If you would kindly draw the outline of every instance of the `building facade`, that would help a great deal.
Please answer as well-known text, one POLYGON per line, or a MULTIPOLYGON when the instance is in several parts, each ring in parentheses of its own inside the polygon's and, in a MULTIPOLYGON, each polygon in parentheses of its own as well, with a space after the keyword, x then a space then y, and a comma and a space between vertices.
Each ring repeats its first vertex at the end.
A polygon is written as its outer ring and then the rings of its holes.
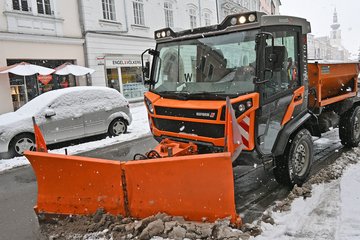
POLYGON ((307 38, 308 46, 308 59, 323 60, 346 61, 350 59, 350 52, 342 46, 340 22, 339 24, 338 19, 337 13, 335 8, 333 18, 333 22, 330 26, 331 30, 329 36, 317 37, 311 34, 308 34, 308 40, 307 38))
MULTIPOLYGON (((212 25, 220 23, 225 16, 229 14, 247 11, 264 11, 270 14, 278 13, 280 0, 121 0, 29 0, 0 0, 0 67, 15 64, 23 61, 47 67, 54 68, 66 62, 87 66, 96 70, 90 79, 69 77, 64 78, 54 75, 49 77, 35 76, 23 77, 10 74, 0 74, 0 101, 4 104, 0 105, 0 113, 12 111, 43 92, 67 86, 85 85, 106 86, 117 89, 129 100, 141 100, 146 89, 142 82, 141 61, 141 55, 144 50, 155 47, 154 31, 162 28, 169 27, 176 31, 212 25), (68 84, 63 85, 63 81, 68 84)), ((150 56, 144 55, 146 61, 150 56)))
POLYGON ((218 12, 218 18, 220 23, 227 15, 242 12, 252 11, 256 11, 265 12, 265 13, 270 15, 279 14, 279 8, 281 4, 280 0, 217 0, 218 12))
MULTIPOLYGON (((173 28, 175 31, 183 29, 194 28, 202 26, 216 24, 216 5, 214 0, 187 0, 183 1, 169 0, 104 0, 100 1, 96 0, 80 0, 82 29, 85 37, 85 54, 88 67, 92 68, 96 70, 92 77, 92 85, 101 86, 106 86, 117 89, 129 100, 138 100, 143 98, 143 93, 147 90, 142 82, 141 59, 141 55, 144 50, 155 47, 154 35, 154 31, 162 28, 169 27, 173 28)), ((146 60, 149 56, 145 55, 146 60)))
MULTIPOLYGON (((84 55, 83 46, 84 42, 80 27, 78 5, 76 0, 69 0, 65 1, 57 0, 0 0, 0 67, 7 66, 21 62, 26 62, 39 65, 46 67, 54 68, 66 62, 72 62, 80 65, 84 65, 84 55)), ((26 77, 9 74, 0 74, 0 114, 15 110, 36 96, 46 91, 56 88, 61 88, 61 81, 66 81, 71 85, 85 85, 84 79, 75 79, 67 76, 65 80, 55 76, 43 77, 34 75, 26 77)))

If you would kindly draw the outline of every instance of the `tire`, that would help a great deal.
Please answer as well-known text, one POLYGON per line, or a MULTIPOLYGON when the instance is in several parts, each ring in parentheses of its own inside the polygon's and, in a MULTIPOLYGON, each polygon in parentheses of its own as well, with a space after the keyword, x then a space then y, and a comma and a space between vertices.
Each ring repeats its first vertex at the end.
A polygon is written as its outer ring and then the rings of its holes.
POLYGON ((305 129, 301 129, 303 130, 298 131, 294 137, 290 140, 283 156, 277 158, 275 163, 274 174, 276 181, 281 184, 291 187, 295 185, 301 186, 305 182, 309 175, 311 170, 313 159, 313 144, 310 132, 305 129))
POLYGON ((125 120, 121 118, 116 118, 110 123, 108 131, 109 136, 118 136, 127 132, 127 124, 125 120))
POLYGON ((339 130, 339 137, 340 135, 341 142, 344 146, 351 147, 356 147, 359 145, 360 139, 360 107, 358 106, 354 108, 353 108, 344 114, 340 117, 339 130))
POLYGON ((16 136, 10 141, 9 148, 9 153, 10 157, 21 156, 22 156, 24 151, 27 150, 35 151, 36 149, 35 140, 34 135, 33 135, 29 133, 23 133, 16 136))

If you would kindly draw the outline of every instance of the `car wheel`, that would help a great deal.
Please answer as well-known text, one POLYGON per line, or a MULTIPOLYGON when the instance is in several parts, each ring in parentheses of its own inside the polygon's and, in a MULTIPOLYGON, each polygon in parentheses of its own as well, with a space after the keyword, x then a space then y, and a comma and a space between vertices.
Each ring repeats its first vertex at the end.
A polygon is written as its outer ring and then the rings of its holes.
POLYGON ((359 145, 360 139, 360 108, 359 106, 355 108, 350 110, 340 117, 339 130, 339 134, 341 141, 341 142, 344 146, 351 147, 355 147, 359 145))
POLYGON ((109 134, 109 136, 115 136, 122 135, 120 134, 126 133, 127 129, 127 125, 124 119, 118 118, 116 119, 115 119, 110 123, 108 132, 109 134))
POLYGON ((33 135, 28 133, 23 133, 14 137, 11 141, 9 145, 9 151, 10 157, 21 156, 23 155, 24 151, 28 150, 33 151, 37 150, 36 149, 35 140, 33 135))
POLYGON ((305 129, 303 129, 298 132, 288 144, 287 148, 284 155, 276 159, 276 165, 274 169, 274 176, 278 183, 291 187, 296 184, 300 186, 305 182, 310 173, 312 165, 313 159, 313 144, 310 132, 305 129))

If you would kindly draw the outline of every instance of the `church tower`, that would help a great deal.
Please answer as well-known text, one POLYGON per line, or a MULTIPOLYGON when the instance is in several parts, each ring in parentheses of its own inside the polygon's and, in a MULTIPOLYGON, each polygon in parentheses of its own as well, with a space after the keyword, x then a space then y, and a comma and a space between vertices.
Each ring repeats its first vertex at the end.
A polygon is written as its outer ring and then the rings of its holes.
POLYGON ((333 18, 333 24, 331 25, 331 29, 332 29, 330 33, 330 44, 333 46, 341 47, 341 35, 340 24, 338 23, 338 19, 336 9, 335 7, 333 18))

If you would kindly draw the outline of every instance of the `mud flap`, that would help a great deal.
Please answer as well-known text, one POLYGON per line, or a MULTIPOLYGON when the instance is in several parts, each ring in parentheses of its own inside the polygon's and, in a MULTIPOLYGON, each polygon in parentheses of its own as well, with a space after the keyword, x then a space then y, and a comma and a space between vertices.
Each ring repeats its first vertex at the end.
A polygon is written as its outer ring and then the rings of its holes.
POLYGON ((211 222, 221 218, 230 217, 233 223, 240 224, 240 219, 236 216, 234 193, 234 184, 231 157, 231 153, 218 153, 133 161, 122 163, 116 161, 34 152, 28 152, 24 154, 29 160, 36 174, 38 185, 38 197, 35 209, 37 214, 58 214, 62 215, 77 214, 87 215, 95 213, 97 209, 104 208, 106 212, 116 215, 120 214, 124 216, 143 218, 161 212, 176 216, 184 216, 185 220, 201 221, 206 220, 211 222))

